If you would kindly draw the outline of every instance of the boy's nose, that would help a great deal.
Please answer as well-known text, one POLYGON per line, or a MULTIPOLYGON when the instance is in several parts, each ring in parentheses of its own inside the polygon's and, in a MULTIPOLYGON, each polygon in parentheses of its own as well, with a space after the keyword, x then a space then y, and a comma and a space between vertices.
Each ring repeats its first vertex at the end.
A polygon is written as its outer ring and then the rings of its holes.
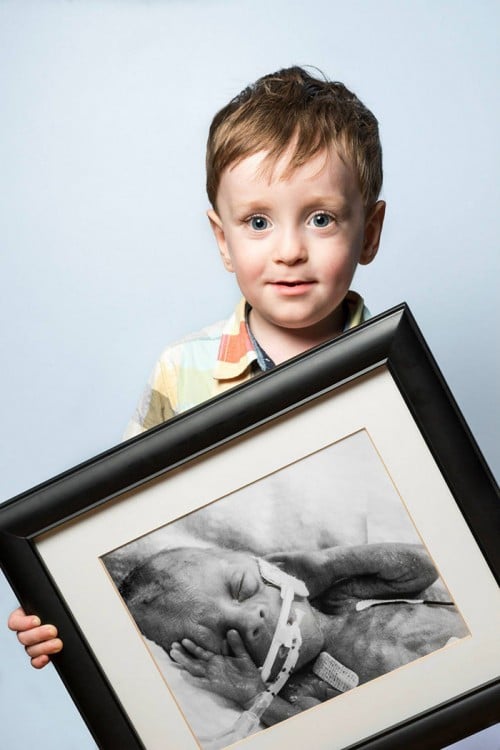
POLYGON ((303 262, 307 259, 307 250, 304 239, 299 231, 290 230, 282 233, 276 240, 276 245, 274 253, 274 261, 280 263, 291 266, 303 262))

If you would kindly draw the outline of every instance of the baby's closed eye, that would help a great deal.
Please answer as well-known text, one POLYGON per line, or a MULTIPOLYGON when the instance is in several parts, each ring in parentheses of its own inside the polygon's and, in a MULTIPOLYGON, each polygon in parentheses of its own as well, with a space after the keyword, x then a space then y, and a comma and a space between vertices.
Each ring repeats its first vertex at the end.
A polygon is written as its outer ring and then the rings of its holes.
POLYGON ((255 575, 245 571, 241 573, 236 573, 231 580, 231 594, 234 599, 241 602, 255 595, 259 588, 259 583, 255 575))

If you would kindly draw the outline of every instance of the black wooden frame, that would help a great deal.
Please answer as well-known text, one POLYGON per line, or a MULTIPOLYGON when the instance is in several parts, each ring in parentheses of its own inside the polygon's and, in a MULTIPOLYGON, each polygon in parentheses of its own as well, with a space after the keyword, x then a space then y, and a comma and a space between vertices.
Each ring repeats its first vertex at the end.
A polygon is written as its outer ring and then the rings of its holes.
MULTIPOLYGON (((138 750, 144 746, 64 600, 37 552, 36 539, 39 535, 154 478, 231 441, 341 386, 382 365, 388 369, 497 582, 500 578, 500 507, 498 488, 407 306, 400 305, 336 339, 204 404, 140 436, 118 446, 0 505, 0 564, 25 610, 39 614, 44 621, 57 623, 66 648, 52 660, 99 747, 138 750)), ((500 680, 498 679, 356 745, 359 750, 400 749, 436 750, 500 720, 500 680)))

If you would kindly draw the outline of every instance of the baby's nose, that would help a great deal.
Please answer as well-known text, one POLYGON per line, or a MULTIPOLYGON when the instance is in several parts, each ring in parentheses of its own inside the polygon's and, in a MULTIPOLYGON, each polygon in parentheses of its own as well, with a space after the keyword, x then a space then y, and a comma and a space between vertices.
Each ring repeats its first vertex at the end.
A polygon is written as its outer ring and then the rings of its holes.
POLYGON ((242 618, 243 620, 243 628, 247 639, 251 642, 253 642, 259 639, 264 631, 267 631, 268 627, 268 612, 266 606, 259 604, 254 604, 248 607, 242 618))

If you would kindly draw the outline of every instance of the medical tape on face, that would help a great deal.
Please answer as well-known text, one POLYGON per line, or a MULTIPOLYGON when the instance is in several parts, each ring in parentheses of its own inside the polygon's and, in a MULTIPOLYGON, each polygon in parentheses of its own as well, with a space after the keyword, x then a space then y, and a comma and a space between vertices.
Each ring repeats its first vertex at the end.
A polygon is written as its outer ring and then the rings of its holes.
POLYGON ((287 681, 298 660, 302 640, 298 620, 290 626, 290 630, 296 631, 294 636, 292 633, 292 644, 288 650, 285 660, 276 678, 272 683, 267 685, 267 689, 273 697, 278 694, 281 689, 287 681))
POLYGON ((257 558, 257 561, 260 573, 264 581, 273 585, 278 588, 282 588, 284 584, 289 584, 293 589, 295 594, 302 597, 308 597, 309 593, 308 589, 303 581, 287 573, 277 566, 262 558, 257 558))
POLYGON ((263 681, 267 682, 278 653, 282 646, 291 649, 292 643, 292 624, 288 623, 292 603, 294 599, 294 593, 292 588, 287 585, 281 589, 282 604, 278 621, 269 650, 261 669, 261 676, 263 681))
POLYGON ((295 621, 289 622, 290 612, 295 595, 306 597, 309 593, 304 583, 264 560, 258 559, 259 570, 264 581, 279 588, 282 602, 279 618, 268 653, 261 668, 261 677, 266 684, 270 677, 272 668, 282 646, 287 649, 287 654, 284 662, 276 679, 267 688, 273 695, 277 694, 288 678, 298 659, 300 648, 302 641, 300 630, 300 622, 303 613, 297 612, 295 621))

